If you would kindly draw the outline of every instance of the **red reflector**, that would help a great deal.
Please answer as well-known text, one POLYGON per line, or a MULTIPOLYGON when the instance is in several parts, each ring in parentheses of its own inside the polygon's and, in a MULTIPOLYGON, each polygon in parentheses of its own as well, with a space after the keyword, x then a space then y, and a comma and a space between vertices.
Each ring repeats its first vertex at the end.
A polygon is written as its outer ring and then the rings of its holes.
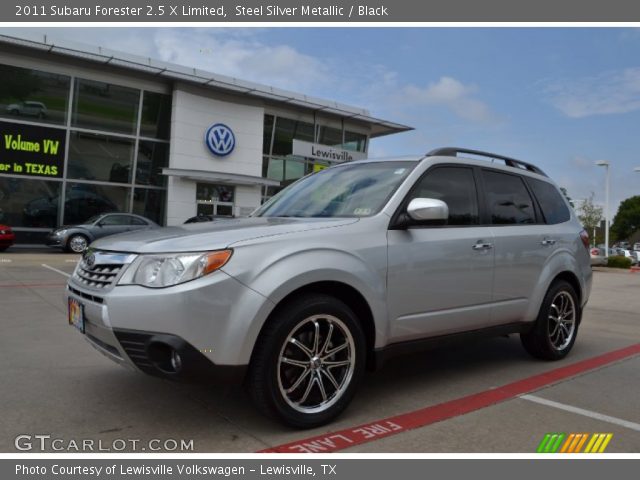
POLYGON ((589 247, 589 237, 588 233, 584 230, 583 229, 580 233, 580 237, 584 246, 588 249, 589 247))

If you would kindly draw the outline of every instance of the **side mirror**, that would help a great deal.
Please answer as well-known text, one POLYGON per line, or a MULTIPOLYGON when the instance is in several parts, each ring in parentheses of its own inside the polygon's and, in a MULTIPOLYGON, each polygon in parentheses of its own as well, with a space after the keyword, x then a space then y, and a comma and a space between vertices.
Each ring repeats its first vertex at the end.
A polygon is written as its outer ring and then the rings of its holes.
POLYGON ((441 200, 429 198, 414 198, 409 204, 407 208, 407 215, 413 220, 418 222, 431 221, 446 221, 449 216, 449 210, 447 204, 441 200))

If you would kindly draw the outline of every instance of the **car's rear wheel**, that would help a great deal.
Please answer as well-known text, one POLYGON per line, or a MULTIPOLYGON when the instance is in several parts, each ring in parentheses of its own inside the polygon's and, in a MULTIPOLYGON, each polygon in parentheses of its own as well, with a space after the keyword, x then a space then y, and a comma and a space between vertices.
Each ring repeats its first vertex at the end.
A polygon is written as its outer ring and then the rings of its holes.
POLYGON ((349 307, 339 300, 323 294, 307 294, 280 308, 262 333, 253 355, 248 378, 249 391, 256 405, 263 413, 276 418, 291 426, 309 428, 325 424, 341 413, 349 404, 364 373, 365 359, 365 343, 363 331, 355 315, 349 307))
POLYGON ((88 238, 84 235, 80 234, 74 234, 68 239, 67 246, 67 250, 74 253, 83 253, 88 246, 89 242, 88 238))
POLYGON ((558 281, 553 283, 546 294, 541 306, 540 311, 533 329, 529 332, 521 334, 522 343, 526 351, 534 357, 547 360, 558 360, 564 358, 572 348, 576 339, 581 312, 577 295, 573 286, 565 281, 558 281))

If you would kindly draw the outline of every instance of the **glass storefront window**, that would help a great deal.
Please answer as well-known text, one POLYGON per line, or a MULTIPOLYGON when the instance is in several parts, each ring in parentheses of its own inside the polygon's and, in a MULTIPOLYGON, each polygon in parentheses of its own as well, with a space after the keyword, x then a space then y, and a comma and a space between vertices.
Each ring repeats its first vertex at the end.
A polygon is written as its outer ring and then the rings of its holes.
POLYGON ((143 100, 140 130, 140 136, 146 137, 163 139, 168 140, 171 115, 171 96, 152 92, 144 91, 143 100))
POLYGON ((273 129, 274 117, 273 115, 264 115, 264 122, 263 145, 263 153, 268 155, 272 152, 270 152, 271 146, 271 141, 273 133, 273 129))
POLYGON ((140 94, 140 90, 91 80, 77 79, 76 84, 71 122, 72 126, 96 130, 103 130, 135 135, 136 129, 140 94))
POLYGON ((343 145, 343 149, 352 151, 361 152, 365 152, 367 136, 356 132, 345 131, 345 140, 343 145))
POLYGON ((282 181, 284 177, 284 159, 273 158, 268 160, 267 174, 266 177, 271 180, 282 181))
POLYGON ((330 127, 324 126, 320 126, 318 143, 323 145, 334 146, 341 146, 343 142, 342 134, 342 130, 330 127))
POLYGON ((104 181, 123 183, 131 182, 131 167, 133 159, 134 143, 132 139, 72 131, 70 135, 67 174, 68 178, 104 181))
POLYGON ((134 188, 133 213, 138 214, 150 219, 159 224, 163 224, 164 220, 166 200, 166 191, 164 190, 140 188, 134 188))
POLYGON ((232 186, 204 183, 196 183, 196 201, 209 202, 226 202, 233 203, 234 199, 234 187, 232 186))
POLYGON ((61 125, 65 124, 70 86, 70 77, 61 75, 5 65, 0 65, 0 105, 0 117, 11 118, 61 125))
POLYGON ((60 202, 61 182, 7 177, 0 177, 0 223, 14 227, 51 228, 57 226, 58 211, 60 202))
POLYGON ((169 144, 157 142, 140 140, 139 144, 136 171, 135 183, 141 185, 166 186, 167 180, 165 175, 162 175, 162 169, 168 166, 169 156, 169 144))
POLYGON ((300 178, 305 175, 305 164, 304 160, 299 161, 295 160, 287 159, 286 162, 285 172, 285 176, 284 180, 296 180, 300 178))
POLYGON ((125 187, 101 185, 81 183, 70 183, 66 184, 65 197, 64 219, 63 224, 70 225, 82 223, 92 216, 102 213, 111 212, 127 212, 130 188, 125 187))
POLYGON ((293 138, 294 139, 310 142, 314 142, 314 124, 278 117, 276 120, 276 125, 273 143, 273 155, 288 155, 292 153, 293 138))

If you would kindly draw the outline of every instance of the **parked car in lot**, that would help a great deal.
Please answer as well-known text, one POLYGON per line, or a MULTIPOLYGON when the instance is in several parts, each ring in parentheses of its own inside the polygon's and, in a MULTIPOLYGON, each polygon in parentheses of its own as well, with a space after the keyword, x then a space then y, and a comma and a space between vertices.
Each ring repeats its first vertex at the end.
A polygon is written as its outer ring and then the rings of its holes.
POLYGON ((295 427, 312 427, 327 423, 348 406, 367 368, 375 369, 391 356, 469 336, 519 333, 524 347, 535 358, 559 361, 571 351, 592 284, 588 237, 558 187, 536 166, 503 156, 470 150, 446 148, 419 157, 348 162, 305 176, 262 205, 250 217, 127 233, 97 240, 83 255, 67 285, 69 320, 95 348, 115 362, 168 379, 195 378, 222 382, 243 381, 259 410, 295 427), (493 162, 459 157, 466 154, 491 158, 493 162))
POLYGON ((0 252, 4 251, 14 244, 15 240, 15 235, 12 230, 11 226, 0 224, 0 252))
POLYGON ((631 260, 632 264, 633 265, 637 264, 638 261, 636 256, 633 251, 626 249, 618 249, 621 256, 625 256, 627 258, 631 260))
POLYGON ((633 245, 633 250, 636 251, 640 251, 640 242, 638 242, 633 245))
POLYGON ((46 244, 51 247, 60 247, 67 251, 78 253, 84 252, 92 241, 107 236, 130 231, 146 230, 160 228, 156 223, 144 217, 135 214, 117 213, 107 213, 93 216, 81 224, 73 226, 64 226, 57 229, 48 234, 46 238, 46 244))
POLYGON ((185 224, 207 222, 232 219, 232 217, 225 216, 207 215, 199 215, 188 218, 184 223, 185 224))
POLYGON ((590 257, 592 266, 603 266, 607 265, 607 259, 605 255, 605 250, 602 248, 594 247, 590 249, 590 257))

